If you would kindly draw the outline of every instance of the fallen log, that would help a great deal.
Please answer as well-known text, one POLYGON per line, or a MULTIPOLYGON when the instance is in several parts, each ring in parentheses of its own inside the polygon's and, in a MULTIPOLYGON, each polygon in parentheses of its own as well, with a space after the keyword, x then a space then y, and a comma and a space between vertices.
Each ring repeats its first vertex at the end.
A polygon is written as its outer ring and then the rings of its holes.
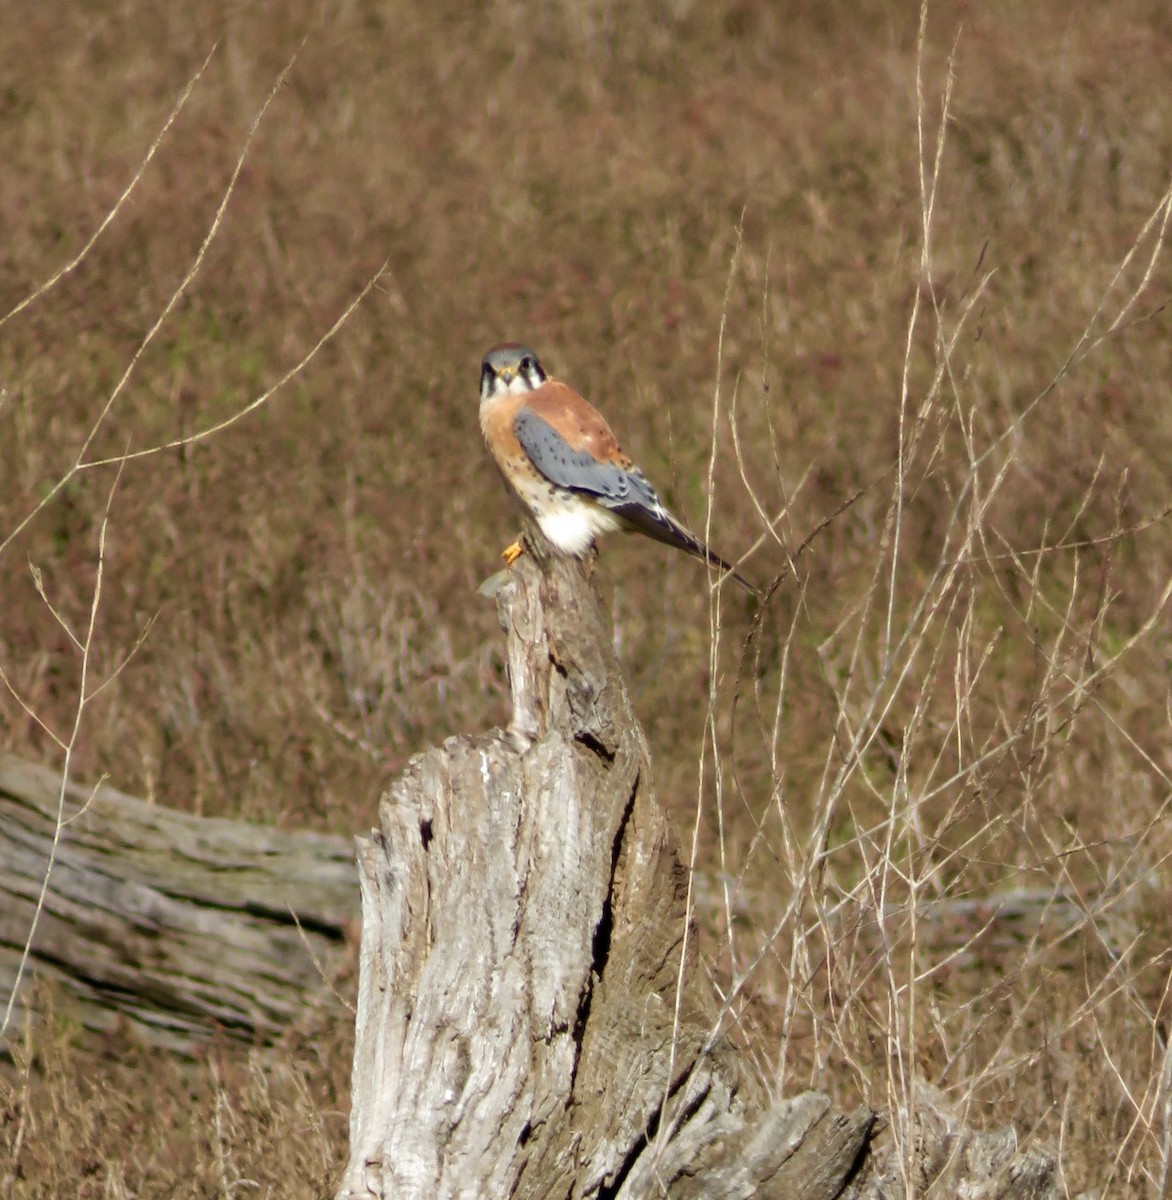
MULTIPOLYGON (((9 1037, 19 1030, 37 978, 52 980, 66 1010, 88 1030, 105 1033, 123 1023, 154 1045, 188 1053, 215 1037, 255 1044, 271 1042, 317 1003, 343 1008, 331 995, 318 968, 331 969, 358 911, 351 839, 193 816, 135 799, 106 786, 91 790, 70 785, 65 790, 62 827, 47 890, 21 981, 9 1037)), ((60 775, 10 756, 0 756, 0 1016, 13 992, 53 846, 61 788, 60 775)))
POLYGON ((581 564, 525 556, 497 592, 514 709, 508 728, 476 737, 455 737, 416 757, 380 802, 378 829, 357 841, 363 912, 349 1157, 337 1200, 492 1197, 723 1198, 758 1196, 799 1200, 937 1195, 1056 1197, 1054 1158, 1040 1150, 1019 1151, 1012 1129, 984 1135, 967 1130, 928 1092, 902 1126, 917 1131, 898 1156, 880 1137, 881 1116, 867 1107, 845 1114, 814 1092, 774 1102, 724 1039, 714 998, 698 976, 688 929, 687 874, 652 790, 647 746, 629 703, 593 586, 581 564))

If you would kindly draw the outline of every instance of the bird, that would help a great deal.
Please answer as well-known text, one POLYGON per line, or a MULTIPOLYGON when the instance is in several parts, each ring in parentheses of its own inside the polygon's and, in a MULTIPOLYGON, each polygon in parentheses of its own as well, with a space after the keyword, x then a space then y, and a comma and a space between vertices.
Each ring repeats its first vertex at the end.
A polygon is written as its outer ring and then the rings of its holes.
MULTIPOLYGON (((566 556, 585 557, 601 535, 616 531, 635 531, 683 551, 728 574, 751 593, 757 589, 728 562, 711 550, 672 515, 642 472, 621 447, 609 425, 592 405, 565 383, 548 375, 531 348, 511 341, 488 349, 481 364, 479 419, 485 442, 510 492, 533 519, 554 550, 566 556)), ((510 566, 524 551, 517 540, 502 555, 510 566)))

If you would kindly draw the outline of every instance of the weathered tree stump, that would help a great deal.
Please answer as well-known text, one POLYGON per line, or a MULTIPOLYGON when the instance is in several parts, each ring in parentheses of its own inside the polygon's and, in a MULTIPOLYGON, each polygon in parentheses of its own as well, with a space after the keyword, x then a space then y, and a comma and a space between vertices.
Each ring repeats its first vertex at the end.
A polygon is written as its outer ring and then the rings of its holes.
POLYGON ((496 1197, 785 1197, 790 1200, 938 1195, 1055 1196, 1051 1158, 1018 1152, 1012 1135, 971 1135, 925 1101, 912 1167, 876 1150, 877 1113, 836 1113, 826 1097, 811 1093, 773 1103, 720 1036, 714 999, 696 978, 686 926, 687 874, 651 788, 647 745, 631 709, 592 585, 581 564, 525 556, 497 593, 514 704, 508 730, 455 738, 416 757, 379 805, 379 828, 357 842, 363 913, 349 1159, 338 1200, 496 1197))
MULTIPOLYGON (((315 963, 332 964, 359 910, 351 839, 193 816, 141 801, 104 786, 95 792, 72 786, 67 789, 64 826, 18 999, 24 1005, 35 977, 54 980, 69 1009, 86 1029, 104 1033, 123 1022, 153 1045, 187 1053, 216 1036, 259 1044, 275 1039, 315 1003, 335 1005, 315 963)), ((0 1016, 10 997, 51 852, 61 781, 58 774, 9 756, 0 756, 0 1016)))

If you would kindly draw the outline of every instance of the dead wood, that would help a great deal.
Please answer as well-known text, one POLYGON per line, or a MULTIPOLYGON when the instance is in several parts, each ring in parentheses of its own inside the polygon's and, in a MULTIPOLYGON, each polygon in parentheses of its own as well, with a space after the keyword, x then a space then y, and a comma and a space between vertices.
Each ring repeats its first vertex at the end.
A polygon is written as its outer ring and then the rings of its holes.
POLYGON ((652 790, 647 746, 629 703, 592 584, 578 563, 523 558, 497 594, 514 708, 508 730, 453 739, 416 757, 380 803, 378 828, 357 842, 363 914, 349 1160, 338 1200, 495 1197, 785 1197, 789 1200, 934 1195, 1049 1197, 1056 1195, 1053 1160, 1043 1152, 1019 1152, 1012 1132, 972 1135, 931 1095, 916 1107, 916 1144, 897 1157, 878 1136, 883 1122, 871 1109, 837 1112, 826 1097, 811 1093, 773 1102, 722 1037, 714 998, 697 977, 687 925, 687 874, 652 790))
MULTIPOLYGON (((123 1022, 154 1045, 188 1053, 215 1036, 257 1044, 273 1040, 317 1003, 334 1004, 314 962, 332 964, 359 908, 350 839, 193 816, 137 800, 102 785, 94 793, 71 785, 65 792, 64 826, 18 1000, 23 1009, 33 999, 35 978, 53 979, 70 1015, 89 1030, 106 1032, 123 1022)), ((9 1000, 50 856, 59 803, 60 775, 9 756, 0 756, 0 1013, 9 1000)), ((10 1027, 10 1037, 23 1024, 19 1015, 10 1027)))

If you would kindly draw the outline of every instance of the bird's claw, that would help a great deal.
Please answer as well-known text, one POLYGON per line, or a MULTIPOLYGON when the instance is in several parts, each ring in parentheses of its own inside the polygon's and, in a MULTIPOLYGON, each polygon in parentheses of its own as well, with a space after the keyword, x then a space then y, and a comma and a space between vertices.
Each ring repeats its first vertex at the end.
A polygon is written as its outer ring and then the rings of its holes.
POLYGON ((524 553, 524 546, 519 538, 503 550, 501 556, 509 566, 513 565, 524 553))

